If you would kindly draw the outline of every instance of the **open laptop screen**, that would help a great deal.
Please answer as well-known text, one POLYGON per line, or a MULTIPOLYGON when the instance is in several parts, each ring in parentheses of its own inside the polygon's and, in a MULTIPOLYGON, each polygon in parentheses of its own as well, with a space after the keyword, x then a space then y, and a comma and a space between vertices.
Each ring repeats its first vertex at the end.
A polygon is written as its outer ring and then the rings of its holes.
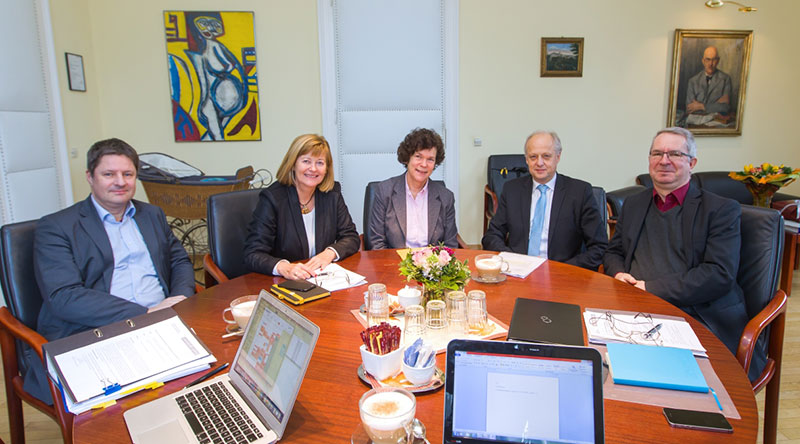
POLYGON ((548 442, 591 443, 602 442, 602 395, 600 391, 600 354, 591 349, 533 344, 517 344, 483 341, 453 341, 472 344, 448 347, 448 366, 445 413, 445 428, 446 442, 523 442, 548 442))
POLYGON ((291 410, 304 375, 311 354, 313 350, 318 332, 312 331, 314 324, 304 326, 293 317, 299 317, 283 304, 268 295, 260 298, 254 308, 233 367, 234 372, 241 379, 278 423, 283 423, 286 416, 291 410))

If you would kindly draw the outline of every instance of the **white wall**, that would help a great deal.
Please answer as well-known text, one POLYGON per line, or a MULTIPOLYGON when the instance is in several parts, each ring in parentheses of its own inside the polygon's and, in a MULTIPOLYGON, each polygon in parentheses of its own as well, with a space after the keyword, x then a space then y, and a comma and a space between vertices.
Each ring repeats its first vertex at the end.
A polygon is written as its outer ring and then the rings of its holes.
MULTIPOLYGON (((486 181, 486 159, 489 154, 521 153, 526 135, 537 129, 557 130, 565 147, 558 170, 611 190, 633 184, 636 175, 647 171, 646 154, 653 134, 665 125, 668 106, 674 32, 675 28, 754 30, 754 40, 741 137, 698 137, 698 171, 739 169, 746 163, 778 162, 800 168, 800 150, 793 129, 800 121, 798 76, 800 61, 797 56, 797 19, 800 15, 800 1, 751 1, 760 11, 747 14, 738 12, 733 5, 713 10, 705 7, 702 0, 641 1, 625 0, 538 0, 462 0, 460 30, 461 192, 459 214, 459 231, 470 244, 479 241, 482 228, 482 188, 486 181), (583 78, 540 78, 539 52, 541 37, 585 37, 583 78), (483 139, 483 147, 471 146, 474 137, 483 139)), ((800 195, 800 185, 794 183, 787 191, 800 195)))
MULTIPOLYGON (((565 146, 559 170, 610 190, 633 184, 634 176, 647 170, 646 153, 653 133, 665 125, 670 81, 674 29, 754 29, 754 41, 744 113, 743 134, 739 137, 706 137, 698 139, 699 170, 738 170, 744 163, 774 162, 800 167, 800 150, 791 130, 800 120, 797 45, 796 21, 800 14, 800 3, 793 0, 753 1, 759 12, 740 14, 733 5, 714 10, 704 7, 702 0, 643 1, 639 0, 460 0, 459 144, 447 150, 459 149, 460 185, 458 216, 459 230, 468 243, 478 243, 482 233, 482 190, 486 180, 486 157, 491 154, 522 152, 523 139, 536 128, 558 131, 565 146), (540 37, 585 37, 583 78, 539 78, 540 37), (471 146, 474 137, 483 139, 483 147, 471 146)), ((244 164, 276 170, 289 143, 297 134, 322 131, 316 0, 228 0, 174 0, 168 7, 175 10, 253 10, 255 14, 263 141, 258 142, 178 143, 173 142, 162 18, 164 3, 154 0, 58 0, 52 2, 57 55, 66 51, 84 54, 88 93, 70 92, 62 82, 68 145, 79 150, 78 160, 72 160, 73 178, 83 176, 85 152, 91 142, 102 137, 121 137, 141 151, 162 151, 192 163, 210 174, 230 174, 244 164)), ((89 193, 84 180, 73 180, 77 200, 89 193)), ((800 195, 800 184, 793 184, 787 191, 800 195)))

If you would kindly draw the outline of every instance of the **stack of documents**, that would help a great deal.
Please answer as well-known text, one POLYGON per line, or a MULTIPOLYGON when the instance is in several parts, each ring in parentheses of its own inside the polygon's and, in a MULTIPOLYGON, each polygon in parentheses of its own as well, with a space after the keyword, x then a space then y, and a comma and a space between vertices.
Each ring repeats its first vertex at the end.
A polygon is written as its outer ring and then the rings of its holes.
POLYGON ((331 263, 315 276, 308 278, 307 281, 321 287, 330 292, 362 285, 367 283, 365 277, 346 269, 335 263, 331 263))
POLYGON ((525 278, 538 267, 546 261, 546 258, 537 257, 514 253, 508 252, 502 252, 498 254, 505 262, 509 264, 509 270, 503 273, 504 274, 520 278, 525 278))
POLYGON ((76 414, 95 408, 113 404, 114 400, 143 389, 156 388, 171 380, 208 368, 216 359, 170 307, 168 308, 50 342, 43 346, 49 375, 61 390, 67 410, 76 414))
POLYGON ((629 343, 679 348, 691 350, 694 355, 707 357, 707 352, 688 323, 683 318, 663 315, 653 315, 634 312, 587 308, 584 312, 584 322, 586 326, 589 342, 597 344, 620 343, 629 343), (654 328, 654 332, 648 335, 654 328))
POLYGON ((614 384, 620 384, 707 393, 709 388, 701 370, 691 351, 684 349, 633 344, 611 343, 608 346, 609 365, 614 384))

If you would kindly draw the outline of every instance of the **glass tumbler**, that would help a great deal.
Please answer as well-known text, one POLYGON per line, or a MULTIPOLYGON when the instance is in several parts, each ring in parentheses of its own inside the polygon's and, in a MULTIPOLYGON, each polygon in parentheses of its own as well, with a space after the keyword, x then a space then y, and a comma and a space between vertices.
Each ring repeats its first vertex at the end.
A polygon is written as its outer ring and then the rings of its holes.
POLYGON ((389 299, 385 285, 380 283, 370 284, 368 288, 367 313, 368 326, 378 325, 382 322, 389 322, 389 299))
POLYGON ((468 329, 467 315, 466 294, 462 291, 452 291, 447 294, 447 321, 449 338, 462 337, 466 334, 468 329))
POLYGON ((432 300, 427 303, 426 308, 426 324, 425 337, 433 346, 436 350, 443 348, 447 342, 447 329, 446 306, 445 302, 440 300, 432 300))
POLYGON ((407 346, 411 345, 416 340, 423 337, 426 329, 424 308, 420 305, 411 305, 406 307, 404 317, 405 321, 403 333, 404 343, 407 346))
POLYGON ((488 317, 485 292, 478 290, 471 290, 467 296, 467 314, 469 333, 480 335, 480 332, 486 328, 488 324, 488 317))

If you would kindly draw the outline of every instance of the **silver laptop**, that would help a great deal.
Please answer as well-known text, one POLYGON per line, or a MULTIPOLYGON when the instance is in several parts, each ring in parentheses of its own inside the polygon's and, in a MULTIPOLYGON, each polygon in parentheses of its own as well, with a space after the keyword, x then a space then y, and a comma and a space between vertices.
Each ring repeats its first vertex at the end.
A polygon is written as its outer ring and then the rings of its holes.
POLYGON ((319 334, 319 327, 262 289, 255 306, 229 373, 145 404, 125 412, 124 418, 133 442, 138 444, 157 443, 272 443, 282 438, 319 334))

